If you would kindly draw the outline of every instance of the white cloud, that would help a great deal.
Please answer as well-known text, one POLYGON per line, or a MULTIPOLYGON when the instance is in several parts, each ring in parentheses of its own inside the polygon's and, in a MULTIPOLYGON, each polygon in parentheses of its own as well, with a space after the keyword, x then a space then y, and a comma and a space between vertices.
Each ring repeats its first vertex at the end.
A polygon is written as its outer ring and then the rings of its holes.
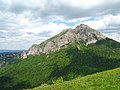
POLYGON ((87 21, 83 22, 85 21, 82 22, 90 26, 95 29, 99 29, 98 30, 102 29, 115 28, 113 27, 118 28, 119 25, 120 27, 120 14, 115 15, 109 14, 111 15, 106 15, 99 18, 100 19, 93 21, 95 20, 87 21))
POLYGON ((11 48, 12 49, 19 49, 18 47, 22 46, 21 47, 20 49, 24 49, 28 48, 33 44, 35 43, 38 44, 47 39, 61 32, 63 29, 68 28, 70 27, 64 24, 57 24, 53 23, 50 23, 46 24, 40 24, 40 26, 38 27, 34 27, 34 24, 33 27, 30 28, 28 27, 17 30, 16 31, 16 26, 14 30, 12 27, 13 30, 7 32, 6 30, 3 30, 5 36, 5 32, 7 37, 0 41, 1 44, 2 42, 1 46, 2 48, 6 48, 6 44, 5 46, 4 43, 7 43, 7 49, 11 48), (16 36, 15 37, 14 32, 17 32, 18 35, 16 36), (24 43, 24 47, 23 45, 24 43), (12 45, 12 47, 10 46, 12 45), (19 34, 20 33, 22 34, 19 34), (12 41, 12 44, 11 43, 12 41), (13 47, 14 46, 16 47, 13 47))
POLYGON ((97 20, 93 21, 87 21, 82 23, 86 24, 95 29, 106 35, 108 37, 120 42, 120 38, 119 40, 120 34, 120 14, 116 14, 118 15, 108 15, 104 16, 97 20))

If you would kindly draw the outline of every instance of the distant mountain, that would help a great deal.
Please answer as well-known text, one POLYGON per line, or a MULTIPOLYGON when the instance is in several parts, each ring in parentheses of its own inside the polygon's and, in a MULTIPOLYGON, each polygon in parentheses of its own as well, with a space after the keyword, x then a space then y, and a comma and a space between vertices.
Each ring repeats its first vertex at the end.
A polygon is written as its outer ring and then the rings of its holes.
POLYGON ((23 50, 0 50, 0 67, 2 67, 6 65, 11 64, 18 62, 17 58, 18 58, 21 52, 23 52, 23 50))
MULTIPOLYGON (((4 67, 0 69, 0 90, 19 90, 28 88, 32 88, 44 84, 54 84, 60 80, 58 79, 62 79, 64 83, 64 81, 70 81, 76 78, 81 77, 99 72, 100 72, 113 69, 120 67, 120 43, 106 37, 99 32, 93 29, 86 25, 83 24, 79 25, 74 29, 68 29, 64 30, 59 34, 49 39, 38 45, 33 45, 33 46, 29 48, 29 50, 23 52, 21 55, 22 56, 21 61, 15 64, 11 64, 4 67)), ((95 78, 90 84, 94 82, 95 78)), ((87 79, 88 81, 89 83, 89 79, 87 79)), ((119 82, 114 81, 117 83, 119 82)), ((99 87, 99 82, 98 85, 99 87)))
POLYGON ((1 48, 0 53, 17 53, 25 51, 26 50, 10 50, 2 49, 1 48))

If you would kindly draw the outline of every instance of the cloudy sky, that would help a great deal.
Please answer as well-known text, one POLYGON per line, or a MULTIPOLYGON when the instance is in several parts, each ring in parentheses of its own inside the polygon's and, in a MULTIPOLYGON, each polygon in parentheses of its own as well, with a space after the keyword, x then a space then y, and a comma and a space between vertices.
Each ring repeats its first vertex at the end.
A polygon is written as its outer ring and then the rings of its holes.
POLYGON ((120 0, 0 0, 0 49, 28 49, 31 45, 35 43, 37 44, 57 34, 63 30, 63 29, 72 28, 81 23, 86 24, 95 29, 106 35, 108 37, 116 40, 120 42, 120 0))

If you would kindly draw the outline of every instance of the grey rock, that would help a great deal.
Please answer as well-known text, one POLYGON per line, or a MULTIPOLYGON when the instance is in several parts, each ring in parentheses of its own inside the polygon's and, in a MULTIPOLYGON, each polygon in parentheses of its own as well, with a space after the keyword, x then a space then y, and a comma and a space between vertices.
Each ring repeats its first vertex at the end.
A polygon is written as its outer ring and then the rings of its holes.
MULTIPOLYGON (((78 41, 78 44, 80 40, 84 41, 86 44, 86 46, 90 44, 95 43, 100 40, 105 39, 107 38, 99 32, 93 29, 86 25, 82 24, 78 25, 75 29, 70 29, 72 28, 64 30, 62 32, 55 36, 49 39, 38 45, 35 45, 35 44, 30 47, 29 50, 26 51, 21 54, 22 59, 23 58, 26 58, 31 55, 38 55, 43 53, 47 54, 51 52, 53 52, 60 49, 64 47, 66 47, 71 43, 76 42, 74 41, 78 41)), ((77 44, 77 47, 80 51, 80 48, 77 44)))

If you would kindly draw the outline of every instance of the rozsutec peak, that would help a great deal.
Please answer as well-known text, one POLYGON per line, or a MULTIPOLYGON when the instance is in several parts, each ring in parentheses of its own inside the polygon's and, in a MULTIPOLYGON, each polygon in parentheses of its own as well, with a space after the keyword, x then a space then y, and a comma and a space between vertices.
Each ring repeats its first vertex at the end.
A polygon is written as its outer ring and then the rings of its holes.
POLYGON ((81 41, 85 42, 86 46, 89 44, 95 43, 100 40, 106 39, 106 37, 99 32, 91 28, 87 25, 83 24, 78 25, 75 29, 70 29, 72 28, 64 30, 62 32, 51 38, 38 45, 35 44, 31 46, 28 50, 22 53, 21 56, 22 58, 26 58, 30 55, 38 55, 43 53, 47 54, 53 51, 59 50, 60 49, 64 47, 66 47, 70 44, 76 41, 78 42, 81 41))

